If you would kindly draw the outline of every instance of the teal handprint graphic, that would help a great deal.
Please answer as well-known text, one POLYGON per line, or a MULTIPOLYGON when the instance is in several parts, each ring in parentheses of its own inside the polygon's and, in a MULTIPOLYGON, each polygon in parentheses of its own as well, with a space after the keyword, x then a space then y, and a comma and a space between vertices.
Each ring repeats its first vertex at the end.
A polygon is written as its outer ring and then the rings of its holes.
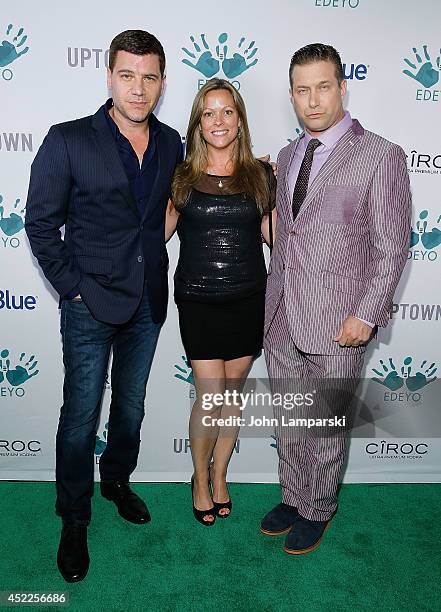
POLYGON ((438 82, 439 78, 440 64, 440 55, 436 59, 436 63, 437 69, 435 69, 427 50, 427 45, 423 45, 423 50, 425 62, 423 64, 423 59, 414 46, 413 50, 415 57, 415 61, 413 62, 406 58, 404 58, 404 62, 411 68, 418 72, 414 73, 407 69, 402 71, 403 73, 415 80, 428 89, 438 82))
MULTIPOLYGON (((16 234, 24 228, 24 220, 23 215, 25 211, 25 208, 19 211, 19 214, 12 212, 9 216, 5 217, 4 214, 4 207, 2 206, 3 198, 0 194, 0 229, 4 234, 8 236, 12 236, 16 234)), ((14 211, 18 206, 21 200, 17 198, 14 205, 14 211)))
POLYGON ((290 144, 297 138, 299 137, 302 132, 302 130, 300 128, 296 128, 295 130, 295 134, 296 134, 294 138, 289 138, 287 139, 290 144))
POLYGON ((25 357, 25 353, 20 354, 19 364, 12 370, 7 370, 6 377, 9 383, 13 386, 21 386, 25 382, 31 378, 39 373, 39 369, 32 372, 39 362, 35 360, 35 356, 33 355, 27 359, 25 357))
POLYGON ((193 68, 208 78, 215 76, 220 71, 221 67, 225 75, 228 79, 233 79, 240 75, 257 63, 258 59, 254 57, 257 53, 258 49, 254 40, 247 45, 245 37, 241 37, 237 45, 236 51, 233 53, 232 57, 228 57, 228 34, 223 31, 218 37, 214 53, 212 52, 204 34, 200 34, 200 42, 196 41, 195 36, 189 36, 192 44, 192 49, 182 47, 182 51, 188 56, 181 60, 183 63, 193 68))
POLYGON ((412 248, 418 244, 420 236, 419 237, 419 233, 414 231, 412 227, 410 241, 410 248, 412 248))
POLYGON ((5 379, 5 373, 9 370, 10 360, 8 359, 9 355, 9 351, 7 349, 3 349, 0 353, 0 385, 5 379))
POLYGON ((403 377, 399 376, 397 369, 393 362, 392 358, 390 358, 388 367, 383 360, 379 360, 383 371, 378 370, 373 368, 373 372, 381 378, 373 378, 372 380, 386 387, 391 391, 395 391, 399 389, 403 386, 404 382, 403 377))
POLYGON ((400 370, 401 376, 393 362, 392 358, 389 359, 389 365, 386 365, 383 360, 380 360, 382 371, 373 368, 373 372, 381 378, 373 378, 372 380, 386 387, 392 391, 396 391, 404 385, 412 392, 418 391, 432 382, 436 379, 435 373, 438 371, 434 361, 429 366, 427 360, 423 360, 419 367, 419 371, 412 373, 412 357, 408 356, 403 360, 403 364, 400 370))
POLYGON ((433 375, 437 372, 437 368, 435 366, 435 362, 427 366, 427 360, 423 361, 420 366, 420 371, 419 371, 412 375, 412 371, 410 363, 413 360, 409 357, 408 369, 406 375, 406 385, 409 390, 413 392, 417 391, 421 389, 435 380, 436 376, 433 375))
POLYGON ((190 385, 194 385, 194 378, 192 369, 190 361, 184 356, 180 356, 185 365, 185 368, 179 365, 175 364, 174 368, 180 372, 174 374, 175 378, 179 379, 190 384, 190 385))
POLYGON ((202 47, 206 50, 203 50, 199 44, 195 40, 194 36, 190 36, 190 39, 193 44, 194 51, 191 51, 183 46, 182 49, 186 54, 194 60, 197 60, 193 63, 187 58, 182 59, 182 63, 183 63, 193 68, 209 79, 219 72, 220 68, 219 59, 214 58, 206 41, 205 34, 200 35, 202 47))
MULTIPOLYGON (((226 42, 228 37, 226 32, 219 37, 219 43, 224 44, 222 55, 223 56, 222 67, 223 71, 227 78, 232 79, 240 75, 253 66, 257 64, 258 58, 252 59, 257 53, 258 49, 254 40, 249 43, 247 47, 245 44, 245 37, 241 37, 237 46, 237 51, 233 54, 232 58, 227 58, 228 48, 226 42)), ((217 51, 219 54, 219 47, 217 47, 217 51)))
POLYGON ((39 370, 35 370, 38 362, 33 355, 28 358, 27 359, 25 353, 21 353, 18 363, 13 370, 10 368, 11 362, 9 358, 9 350, 3 349, 0 353, 0 383, 6 379, 12 386, 20 386, 31 378, 35 376, 39 373, 39 370))
MULTIPOLYGON (((412 228, 411 235, 411 239, 410 248, 414 247, 421 240, 422 245, 428 250, 432 250, 438 247, 441 243, 441 230, 437 227, 432 227, 428 232, 428 223, 427 219, 429 215, 428 210, 422 210, 416 223, 416 232, 412 228)), ((439 225, 441 221, 441 214, 435 222, 439 225)))
POLYGON ((22 55, 26 53, 30 49, 27 46, 22 49, 21 48, 25 43, 27 39, 27 35, 23 35, 25 29, 20 28, 14 37, 12 33, 13 25, 9 24, 6 31, 6 36, 10 38, 3 40, 0 46, 0 67, 4 67, 10 64, 22 55))
POLYGON ((108 421, 105 425, 104 431, 102 433, 103 438, 101 439, 97 434, 96 437, 95 445, 95 449, 94 451, 95 455, 101 456, 105 449, 107 445, 107 443, 108 421))

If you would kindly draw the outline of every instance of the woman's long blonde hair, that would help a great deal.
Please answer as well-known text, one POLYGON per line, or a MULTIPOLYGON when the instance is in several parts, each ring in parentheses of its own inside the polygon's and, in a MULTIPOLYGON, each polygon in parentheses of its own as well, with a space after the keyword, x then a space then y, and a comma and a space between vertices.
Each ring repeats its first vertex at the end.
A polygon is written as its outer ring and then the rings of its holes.
POLYGON ((239 92, 226 80, 215 78, 208 81, 197 93, 193 103, 187 131, 185 160, 176 169, 172 185, 172 197, 174 205, 177 210, 185 206, 190 194, 191 188, 196 184, 207 167, 208 163, 207 146, 200 129, 200 122, 204 108, 204 100, 207 93, 216 90, 225 90, 231 93, 239 117, 240 133, 236 139, 233 154, 233 173, 229 186, 224 188, 224 193, 244 193, 253 198, 261 214, 267 213, 269 205, 269 189, 267 176, 263 164, 254 158, 251 147, 251 142, 244 101, 239 92))

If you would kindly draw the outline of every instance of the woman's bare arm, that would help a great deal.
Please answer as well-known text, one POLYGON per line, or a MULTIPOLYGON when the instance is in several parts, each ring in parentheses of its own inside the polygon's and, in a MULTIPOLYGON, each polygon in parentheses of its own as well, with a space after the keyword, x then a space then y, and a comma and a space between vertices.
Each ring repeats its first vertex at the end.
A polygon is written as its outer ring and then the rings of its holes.
POLYGON ((166 216, 165 223, 165 242, 167 242, 173 235, 176 229, 177 221, 179 216, 179 212, 174 208, 173 202, 169 199, 167 206, 166 216))

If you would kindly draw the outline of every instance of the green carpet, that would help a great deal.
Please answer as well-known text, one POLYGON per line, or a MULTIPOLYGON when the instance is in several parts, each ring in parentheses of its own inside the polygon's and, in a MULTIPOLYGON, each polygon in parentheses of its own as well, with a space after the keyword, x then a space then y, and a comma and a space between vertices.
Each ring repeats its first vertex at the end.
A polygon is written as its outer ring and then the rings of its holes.
POLYGON ((283 537, 262 536, 258 531, 259 520, 279 499, 279 486, 232 484, 230 490, 234 504, 232 516, 209 529, 198 524, 191 513, 189 484, 135 484, 134 488, 148 503, 153 519, 148 525, 138 526, 127 523, 117 515, 114 505, 96 494, 93 501, 93 519, 89 529, 90 571, 84 582, 68 585, 58 574, 55 561, 61 522, 53 515, 54 485, 50 483, 22 483, 0 482, 1 518, 0 591, 40 592, 69 591, 70 603, 66 608, 39 606, 37 610, 104 611, 175 611, 228 612, 232 610, 326 612, 354 611, 433 612, 441 609, 441 484, 345 485, 341 487, 339 511, 319 548, 309 554, 298 556, 288 555, 282 551, 283 537))

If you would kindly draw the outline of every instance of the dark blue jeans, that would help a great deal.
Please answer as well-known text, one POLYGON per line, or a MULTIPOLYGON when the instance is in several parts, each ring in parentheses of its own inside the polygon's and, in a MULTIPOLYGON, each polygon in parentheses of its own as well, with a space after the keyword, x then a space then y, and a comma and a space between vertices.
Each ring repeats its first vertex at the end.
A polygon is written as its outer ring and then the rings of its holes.
POLYGON ((127 482, 137 463, 140 443, 140 429, 144 414, 144 404, 147 382, 161 326, 152 321, 146 291, 132 320, 123 325, 114 326, 95 320, 83 301, 64 300, 61 305, 61 330, 65 371, 63 399, 56 440, 56 484, 57 488, 56 511, 65 521, 77 521, 89 523, 91 516, 91 499, 94 487, 94 448, 110 352, 113 348, 111 380, 112 391, 106 448, 100 458, 100 475, 102 480, 119 480, 127 482))

